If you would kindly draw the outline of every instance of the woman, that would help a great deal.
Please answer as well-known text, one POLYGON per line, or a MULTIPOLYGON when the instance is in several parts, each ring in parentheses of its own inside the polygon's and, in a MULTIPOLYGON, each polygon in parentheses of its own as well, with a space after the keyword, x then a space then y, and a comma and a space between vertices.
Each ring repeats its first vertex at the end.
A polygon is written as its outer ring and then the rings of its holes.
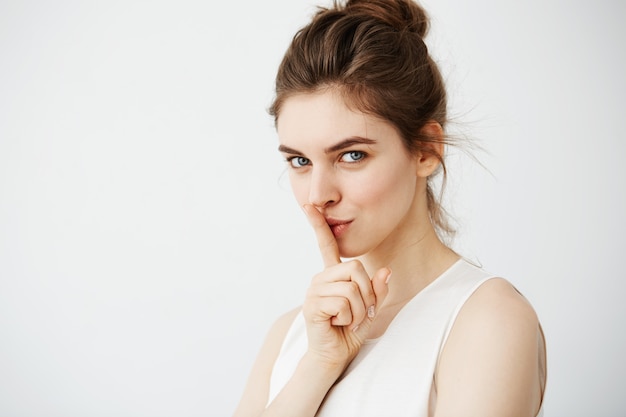
POLYGON ((375 416, 537 416, 540 412, 545 383, 545 346, 538 319, 530 304, 507 282, 469 264, 442 242, 441 236, 450 231, 431 185, 431 178, 441 170, 445 176, 444 157, 446 112, 446 92, 439 72, 423 41, 429 22, 423 10, 410 0, 355 0, 318 11, 313 20, 296 34, 279 69, 276 82, 276 98, 269 112, 275 117, 281 152, 285 156, 294 195, 315 231, 325 268, 313 278, 302 306, 279 318, 269 333, 251 373, 235 416, 375 416))

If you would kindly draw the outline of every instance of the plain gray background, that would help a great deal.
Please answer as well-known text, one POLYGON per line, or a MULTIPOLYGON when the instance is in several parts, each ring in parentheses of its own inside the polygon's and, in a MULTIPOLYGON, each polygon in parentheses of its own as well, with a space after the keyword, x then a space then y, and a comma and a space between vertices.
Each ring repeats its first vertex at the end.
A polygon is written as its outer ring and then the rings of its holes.
MULTIPOLYGON (((4 1, 0 3, 0 416, 228 416, 233 410, 265 333, 277 315, 299 304, 310 277, 322 267, 313 235, 291 195, 270 117, 264 112, 271 102, 274 73, 290 38, 314 10, 312 1, 281 0, 224 2, 192 1, 4 1)), ((430 47, 445 74, 451 98, 452 134, 473 139, 487 151, 474 151, 486 169, 458 150, 451 150, 447 203, 460 229, 453 248, 511 281, 534 303, 548 340, 549 378, 545 407, 547 416, 625 416, 626 350, 623 253, 626 228, 624 143, 626 51, 623 44, 624 1, 480 1, 424 0, 433 18, 430 47)))

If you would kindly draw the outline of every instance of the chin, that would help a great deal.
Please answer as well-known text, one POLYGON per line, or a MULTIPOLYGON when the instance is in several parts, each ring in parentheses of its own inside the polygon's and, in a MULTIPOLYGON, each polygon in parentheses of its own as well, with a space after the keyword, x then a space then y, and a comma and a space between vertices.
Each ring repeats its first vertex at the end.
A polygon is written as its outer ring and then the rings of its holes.
POLYGON ((339 254, 341 258, 355 258, 364 255, 370 251, 362 247, 358 247, 339 244, 339 254))

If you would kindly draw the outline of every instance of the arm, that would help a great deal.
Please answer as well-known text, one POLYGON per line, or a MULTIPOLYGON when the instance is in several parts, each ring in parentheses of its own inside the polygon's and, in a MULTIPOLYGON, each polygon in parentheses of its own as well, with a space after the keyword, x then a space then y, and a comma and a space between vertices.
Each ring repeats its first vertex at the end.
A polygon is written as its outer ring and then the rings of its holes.
POLYGON ((496 417, 535 417, 542 402, 544 379, 539 364, 545 353, 542 336, 536 314, 530 305, 506 280, 492 279, 483 284, 470 298, 459 313, 440 358, 435 381, 437 396, 435 417, 467 416, 496 417))
POLYGON ((265 408, 269 395, 269 385, 272 369, 281 348, 284 339, 291 324, 300 310, 300 307, 286 313, 277 320, 271 328, 254 363, 246 384, 242 397, 233 417, 237 417, 260 416, 265 408))
POLYGON ((266 410, 266 405, 269 395, 269 385, 272 369, 276 360, 285 337, 291 324, 301 309, 297 308, 281 316, 272 326, 256 359, 249 377, 242 397, 233 417, 292 416, 314 416, 329 389, 341 373, 342 367, 323 367, 309 354, 303 357, 289 382, 266 410))

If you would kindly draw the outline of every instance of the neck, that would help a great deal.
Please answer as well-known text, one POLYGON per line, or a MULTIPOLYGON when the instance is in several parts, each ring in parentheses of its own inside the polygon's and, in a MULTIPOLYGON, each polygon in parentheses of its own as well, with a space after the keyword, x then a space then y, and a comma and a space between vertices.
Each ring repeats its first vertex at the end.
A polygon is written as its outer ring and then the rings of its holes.
POLYGON ((403 305, 433 281, 459 259, 458 255, 440 240, 430 222, 426 222, 424 227, 412 227, 413 233, 407 233, 394 243, 385 242, 379 247, 360 258, 368 273, 372 274, 382 267, 389 267, 392 271, 392 277, 389 283, 389 293, 385 302, 385 306, 403 305))

